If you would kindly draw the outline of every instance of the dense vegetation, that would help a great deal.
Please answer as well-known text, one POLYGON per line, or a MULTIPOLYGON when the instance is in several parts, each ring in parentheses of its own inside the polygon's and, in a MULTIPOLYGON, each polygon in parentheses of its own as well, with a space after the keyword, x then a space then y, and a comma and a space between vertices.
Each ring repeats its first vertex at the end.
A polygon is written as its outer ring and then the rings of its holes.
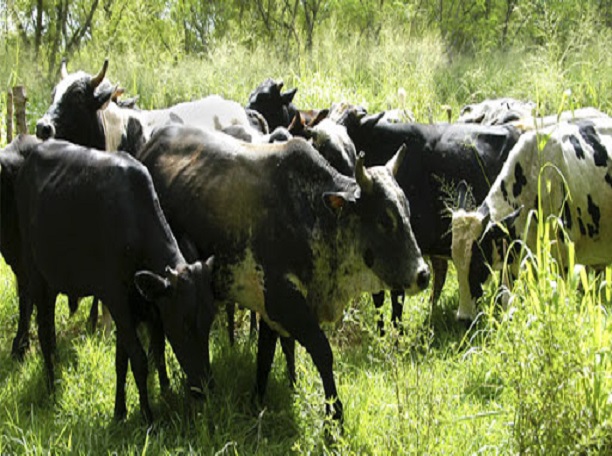
MULTIPOLYGON (((155 376, 151 375, 151 397, 157 425, 147 430, 138 412, 137 395, 132 376, 128 376, 128 419, 120 424, 112 421, 114 389, 114 338, 84 331, 88 302, 70 319, 65 301, 58 302, 58 382, 55 396, 48 396, 34 327, 32 348, 21 365, 10 358, 10 346, 17 325, 17 305, 12 274, 4 264, 0 272, 0 453, 138 453, 271 454, 332 452, 378 454, 610 454, 612 450, 612 328, 608 321, 612 291, 612 268, 597 276, 584 270, 563 278, 550 257, 549 228, 542 224, 539 245, 517 280, 509 310, 503 312, 495 303, 494 283, 487 288, 477 323, 467 332, 453 321, 457 303, 457 283, 450 277, 439 305, 431 310, 426 292, 406 300, 402 337, 392 330, 382 339, 375 333, 375 312, 367 294, 351 302, 341 323, 328 330, 335 356, 335 371, 346 414, 345 432, 326 448, 323 433, 322 385, 305 350, 298 349, 298 385, 290 391, 279 349, 263 409, 251 403, 256 344, 249 339, 245 321, 241 321, 236 348, 228 345, 223 314, 218 317, 212 335, 213 370, 218 388, 207 402, 193 407, 185 399, 179 366, 168 348, 174 394, 161 397, 155 376)), ((287 87, 299 87, 295 102, 302 107, 321 107, 343 98, 366 105, 372 111, 398 106, 397 89, 402 86, 408 93, 406 104, 422 122, 444 119, 442 104, 453 106, 455 119, 461 105, 487 97, 508 96, 537 101, 545 113, 581 106, 593 106, 612 114, 612 6, 609 1, 479 0, 401 1, 369 0, 143 1, 81 0, 0 0, 0 82, 0 108, 5 112, 5 89, 16 83, 24 84, 29 92, 28 119, 31 125, 46 110, 60 59, 67 55, 70 69, 97 72, 105 56, 110 58, 109 78, 118 81, 146 107, 156 107, 216 92, 245 104, 250 91, 266 77, 284 78, 287 87)))

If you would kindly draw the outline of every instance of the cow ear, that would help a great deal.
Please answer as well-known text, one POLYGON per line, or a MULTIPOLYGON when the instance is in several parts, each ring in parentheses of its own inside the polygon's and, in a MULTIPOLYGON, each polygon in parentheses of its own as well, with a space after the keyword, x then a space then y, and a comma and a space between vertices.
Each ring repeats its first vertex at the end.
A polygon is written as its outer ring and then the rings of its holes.
POLYGON ((383 117, 385 113, 384 111, 377 114, 367 116, 363 117, 360 121, 362 127, 371 128, 373 128, 380 120, 383 117))
POLYGON ((495 223, 489 221, 488 224, 489 225, 485 231, 490 233, 490 237, 494 239, 507 239, 511 237, 509 233, 513 232, 513 227, 515 222, 517 218, 520 214, 524 206, 520 206, 520 207, 511 213, 500 220, 499 222, 495 223))
POLYGON ((309 123, 308 126, 313 127, 317 125, 326 118, 328 117, 329 113, 329 109, 321 109, 317 114, 309 123))
POLYGON ((522 205, 510 214, 503 218, 500 223, 507 228, 509 228, 513 227, 516 220, 522 211, 524 206, 522 205))
POLYGON ((117 86, 112 86, 107 84, 103 84, 96 89, 94 93, 94 97, 99 110, 103 110, 107 108, 117 90, 117 86))
POLYGON ((210 273, 212 272, 214 266, 214 262, 215 260, 214 256, 210 256, 203 265, 206 270, 210 273))
POLYGON ((465 210, 466 209, 467 197, 468 186, 465 180, 461 180, 457 185, 457 208, 465 210))
POLYGON ((288 129, 291 134, 295 136, 304 136, 305 128, 305 124, 303 119, 299 111, 296 112, 292 119, 288 129))
POLYGON ((283 104, 287 105, 291 103, 297 91, 297 87, 287 91, 281 94, 281 97, 283 104))
POLYGON ((355 197, 345 192, 325 192, 323 195, 323 200, 325 205, 331 212, 337 216, 340 216, 344 207, 346 207, 351 203, 355 201, 355 197))
POLYGON ((138 271, 134 277, 134 282, 139 293, 146 299, 151 302, 169 294, 171 289, 171 284, 167 279, 149 271, 138 271))

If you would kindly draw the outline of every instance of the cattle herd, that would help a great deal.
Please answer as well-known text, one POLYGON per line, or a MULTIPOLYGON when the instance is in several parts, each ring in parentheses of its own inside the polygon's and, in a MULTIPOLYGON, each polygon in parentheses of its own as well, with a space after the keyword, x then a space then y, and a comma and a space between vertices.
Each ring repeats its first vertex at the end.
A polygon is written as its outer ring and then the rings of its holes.
POLYGON ((54 386, 55 302, 59 292, 68 295, 72 312, 79 296, 97 296, 108 310, 116 326, 116 377, 115 418, 125 417, 125 381, 129 362, 136 382, 143 417, 152 422, 147 390, 148 359, 135 330, 142 323, 150 329, 150 352, 163 390, 169 385, 163 351, 167 338, 183 370, 191 393, 200 396, 213 386, 209 357, 209 334, 218 305, 240 305, 259 314, 256 393, 262 399, 280 335, 292 383, 295 379, 294 340, 298 341, 310 355, 323 381, 327 415, 341 423, 343 412, 333 374, 333 353, 320 322, 337 321, 351 298, 370 291, 377 306, 382 305, 385 288, 392 291, 393 322, 400 321, 404 293, 414 294, 429 287, 430 268, 422 257, 429 258, 433 278, 432 303, 437 302, 444 284, 449 258, 455 263, 459 286, 458 319, 470 322, 477 316, 477 301, 491 269, 512 258, 506 247, 525 232, 527 246, 535 242, 534 229, 526 228, 538 207, 542 216, 557 215, 565 229, 558 260, 565 261, 565 243, 572 240, 580 264, 599 266, 612 261, 612 207, 605 202, 612 200, 612 118, 590 107, 551 117, 536 117, 534 105, 504 98, 466 107, 457 122, 425 125, 394 118, 388 113, 369 114, 363 108, 342 102, 320 110, 300 110, 292 103, 297 89, 282 92, 284 84, 268 79, 253 91, 246 106, 214 95, 159 110, 139 110, 133 100, 121 100, 122 89, 108 80, 108 60, 96 76, 80 71, 69 75, 64 62, 51 106, 36 125, 36 137, 20 136, 0 152, 0 251, 16 275, 19 301, 19 322, 11 353, 20 360, 28 347, 28 328, 34 306, 49 388, 54 386), (451 210, 448 196, 456 187, 460 205, 451 210))

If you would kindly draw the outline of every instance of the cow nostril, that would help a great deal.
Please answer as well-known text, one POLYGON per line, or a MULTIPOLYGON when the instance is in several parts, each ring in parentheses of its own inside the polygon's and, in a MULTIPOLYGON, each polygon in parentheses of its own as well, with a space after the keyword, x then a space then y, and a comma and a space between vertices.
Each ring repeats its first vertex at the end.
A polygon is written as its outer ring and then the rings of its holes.
POLYGON ((428 268, 426 267, 425 267, 418 271, 417 276, 417 284, 420 289, 424 289, 428 286, 430 278, 430 273, 428 268))
POLYGON ((49 123, 38 122, 36 126, 36 136, 40 139, 44 140, 48 139, 53 136, 54 136, 54 130, 53 126, 49 123))

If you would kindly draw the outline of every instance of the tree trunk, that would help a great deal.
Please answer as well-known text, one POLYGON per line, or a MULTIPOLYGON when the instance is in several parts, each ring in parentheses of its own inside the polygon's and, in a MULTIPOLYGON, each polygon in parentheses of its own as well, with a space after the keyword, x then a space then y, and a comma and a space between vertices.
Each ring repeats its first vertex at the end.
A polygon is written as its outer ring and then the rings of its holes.
POLYGON ((43 23, 42 25, 43 17, 43 0, 37 0, 36 22, 35 29, 35 57, 38 58, 40 48, 41 44, 43 23))

